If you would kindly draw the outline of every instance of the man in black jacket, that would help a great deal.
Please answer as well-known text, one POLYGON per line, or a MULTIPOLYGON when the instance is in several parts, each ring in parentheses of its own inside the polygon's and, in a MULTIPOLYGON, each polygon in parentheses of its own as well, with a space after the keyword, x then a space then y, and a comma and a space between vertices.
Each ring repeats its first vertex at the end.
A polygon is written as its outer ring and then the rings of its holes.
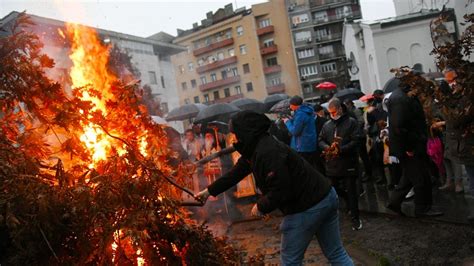
POLYGON ((402 177, 396 189, 392 194, 387 208, 403 215, 401 211, 401 204, 412 187, 414 187, 415 197, 415 216, 435 216, 442 215, 440 211, 435 211, 431 208, 432 202, 431 179, 428 171, 429 159, 426 150, 428 136, 428 132, 423 108, 416 96, 409 96, 406 94, 410 91, 410 87, 406 86, 395 89, 390 97, 388 104, 389 122, 389 145, 390 155, 399 158, 402 171, 402 177))
POLYGON ((204 202, 211 195, 216 196, 235 185, 252 171, 257 186, 263 194, 252 208, 252 215, 259 216, 269 213, 278 208, 282 211, 285 216, 281 224, 282 237, 281 250, 281 257, 282 265, 301 265, 305 251, 315 233, 323 252, 331 264, 344 265, 353 265, 352 261, 343 247, 340 239, 338 215, 337 211, 338 201, 336 193, 325 178, 295 151, 271 136, 267 132, 271 122, 265 115, 250 111, 242 111, 235 115, 230 122, 231 131, 236 135, 238 142, 233 145, 242 156, 231 170, 213 183, 205 190, 197 194, 196 198, 204 202))
POLYGON ((333 185, 340 196, 345 199, 352 216, 352 230, 358 230, 362 229, 362 223, 359 217, 358 200, 358 196, 356 183, 358 174, 358 153, 357 149, 360 138, 359 134, 360 132, 358 124, 356 120, 343 111, 342 105, 339 99, 335 98, 329 102, 328 109, 331 119, 325 123, 319 137, 319 145, 320 149, 326 152, 332 147, 337 146, 337 152, 332 156, 326 156, 326 174, 331 180, 333 185))

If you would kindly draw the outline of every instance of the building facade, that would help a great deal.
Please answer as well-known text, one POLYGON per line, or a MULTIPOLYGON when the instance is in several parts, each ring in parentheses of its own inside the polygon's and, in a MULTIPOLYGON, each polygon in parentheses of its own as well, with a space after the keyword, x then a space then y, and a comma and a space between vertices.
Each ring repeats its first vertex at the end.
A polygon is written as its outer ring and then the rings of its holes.
POLYGON ((282 1, 272 1, 265 3, 253 5, 251 9, 240 8, 234 11, 231 3, 215 12, 208 12, 205 19, 201 21, 201 25, 194 23, 193 28, 185 31, 178 29, 178 35, 173 43, 177 45, 187 47, 187 51, 172 56, 171 60, 175 69, 176 81, 180 97, 180 104, 201 103, 209 104, 216 103, 227 103, 243 97, 262 100, 269 95, 279 93, 285 93, 289 95, 296 95, 300 93, 290 37, 290 30, 286 21, 281 19, 286 13, 285 7, 282 1))
MULTIPOLYGON (((359 82, 362 91, 366 93, 371 93, 377 89, 382 89, 386 82, 395 75, 389 69, 405 66, 413 67, 424 72, 435 72, 439 71, 436 66, 435 59, 430 53, 433 48, 430 29, 430 22, 439 15, 439 10, 421 10, 421 11, 396 17, 372 21, 357 21, 344 24, 343 41, 345 50, 350 67, 350 71, 351 80, 359 82)), ((453 10, 450 9, 451 16, 450 21, 446 24, 447 30, 454 39, 457 34, 455 24, 455 18, 453 10)))
MULTIPOLYGON (((176 84, 174 77, 174 69, 171 64, 170 56, 174 54, 185 50, 184 48, 171 43, 170 36, 164 33, 159 33, 148 38, 144 38, 126 34, 94 28, 103 42, 115 45, 128 52, 131 57, 131 61, 139 73, 140 82, 142 86, 147 85, 150 87, 155 100, 160 103, 161 108, 164 113, 171 109, 179 106, 179 98, 177 93, 176 84)), ((29 15, 35 24, 27 28, 37 34, 44 45, 43 52, 55 60, 55 67, 46 73, 53 79, 67 85, 68 71, 72 64, 69 58, 69 44, 60 35, 59 29, 65 33, 65 22, 33 15, 29 15)), ((18 16, 19 12, 13 12, 0 20, 0 25, 9 23, 18 16)), ((183 123, 171 122, 169 124, 179 131, 183 130, 183 123)))
POLYGON ((347 20, 359 19, 362 15, 358 0, 286 0, 287 14, 291 28, 295 56, 299 73, 299 81, 303 96, 306 100, 320 95, 324 92, 315 87, 320 83, 326 81, 330 81, 338 85, 338 89, 346 86, 349 81, 345 59, 346 57, 342 41, 343 23, 347 20))

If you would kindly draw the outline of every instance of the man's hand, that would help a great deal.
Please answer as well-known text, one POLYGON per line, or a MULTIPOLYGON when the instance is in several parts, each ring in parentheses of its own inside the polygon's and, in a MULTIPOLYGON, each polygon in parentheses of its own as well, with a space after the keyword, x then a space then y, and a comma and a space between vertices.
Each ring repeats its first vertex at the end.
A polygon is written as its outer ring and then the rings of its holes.
POLYGON ((209 193, 207 188, 203 190, 198 193, 199 194, 194 195, 194 198, 200 202, 204 204, 205 204, 207 200, 210 195, 210 193, 209 193))
POLYGON ((255 217, 263 217, 263 213, 261 213, 258 209, 257 203, 256 205, 255 203, 251 211, 251 215, 255 217))
POLYGON ((285 117, 281 119, 283 120, 282 121, 285 123, 290 119, 286 117, 285 117))
POLYGON ((414 156, 414 152, 410 151, 407 151, 406 153, 408 157, 413 157, 414 156))

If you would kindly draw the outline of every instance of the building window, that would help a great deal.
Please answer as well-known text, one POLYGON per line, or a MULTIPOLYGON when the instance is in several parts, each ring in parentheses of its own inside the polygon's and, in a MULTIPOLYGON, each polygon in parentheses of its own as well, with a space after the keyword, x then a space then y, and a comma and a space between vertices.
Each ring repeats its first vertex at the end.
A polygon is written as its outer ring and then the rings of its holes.
POLYGON ((212 63, 216 62, 217 60, 215 56, 209 56, 207 59, 209 64, 212 63))
POLYGON ((249 64, 244 64, 243 66, 243 70, 244 74, 251 72, 250 71, 250 69, 249 64))
POLYGON ((205 94, 203 95, 204 99, 204 103, 208 103, 209 101, 209 95, 207 94, 205 94))
POLYGON ((187 89, 187 83, 186 82, 182 82, 181 84, 182 88, 183 91, 187 89))
POLYGON ((352 14, 352 10, 351 6, 346 6, 342 7, 336 8, 336 18, 339 19, 351 16, 352 14))
POLYGON ((190 104, 190 100, 189 99, 185 99, 184 103, 185 101, 185 104, 190 104))
POLYGON ((315 35, 316 39, 320 40, 321 39, 327 37, 329 34, 328 30, 326 29, 328 28, 323 28, 319 29, 315 31, 315 35))
POLYGON ((197 84, 196 80, 194 79, 192 80, 191 81, 191 86, 192 88, 196 88, 197 84))
POLYGON ((164 114, 168 113, 169 109, 168 111, 168 104, 165 102, 164 102, 160 103, 160 105, 161 109, 164 114))
POLYGON ((221 70, 222 79, 226 79, 227 77, 227 72, 228 71, 224 70, 222 72, 221 70))
POLYGON ((308 14, 299 14, 301 15, 297 15, 292 17, 292 22, 294 26, 295 24, 295 26, 301 23, 307 22, 309 21, 309 17, 308 14))
POLYGON ((211 79, 212 82, 217 81, 217 75, 215 73, 211 73, 210 75, 211 79))
POLYGON ((226 97, 230 97, 231 96, 230 91, 230 89, 229 88, 225 88, 224 91, 225 98, 226 97))
POLYGON ((269 58, 266 60, 267 64, 268 67, 278 65, 277 58, 275 57, 271 57, 273 58, 269 58))
POLYGON ((233 76, 238 76, 239 74, 238 75, 238 71, 237 67, 235 67, 231 69, 233 76))
POLYGON ((215 91, 213 92, 214 100, 220 99, 219 91, 215 91))
POLYGON ((335 62, 331 62, 331 63, 322 64, 321 67, 321 71, 324 73, 328 72, 332 72, 336 71, 337 67, 336 69, 336 64, 335 62))
POLYGON ((184 66, 183 65, 179 65, 179 67, 178 68, 180 73, 183 74, 185 70, 184 66))
POLYGON ((274 77, 270 79, 270 82, 271 86, 275 86, 281 84, 281 80, 279 76, 278 77, 274 77))
POLYGON ((259 22, 259 28, 263 28, 271 25, 271 23, 270 19, 266 18, 268 19, 264 19, 259 22))
POLYGON ((247 92, 252 92, 253 90, 253 85, 250 81, 249 83, 246 83, 247 92))
POLYGON ((299 32, 295 33, 295 41, 299 42, 307 40, 311 38, 311 32, 309 31, 301 31, 303 32, 299 32))
POLYGON ((205 60, 201 58, 201 59, 198 60, 198 66, 201 66, 205 64, 205 60))
POLYGON ((220 62, 220 60, 224 60, 224 52, 220 52, 217 54, 217 58, 220 62))
POLYGON ((194 99, 194 103, 200 103, 199 96, 195 96, 194 99))
POLYGON ((163 76, 160 77, 161 81, 161 84, 164 89, 165 87, 165 81, 163 76))
POLYGON ((242 26, 238 26, 236 29, 237 33, 237 36, 242 36, 243 34, 243 27, 242 26))
POLYGON ((328 20, 327 12, 325 11, 321 11, 319 12, 315 12, 313 15, 314 22, 318 23, 319 22, 327 22, 328 20))
POLYGON ((193 71, 193 64, 194 63, 190 62, 188 64, 188 69, 189 71, 193 71))
POLYGON ((157 82, 156 73, 154 71, 150 71, 148 72, 149 74, 150 84, 157 84, 157 82))
POLYGON ((242 94, 241 89, 241 87, 239 86, 235 86, 235 91, 237 95, 238 95, 242 94))
POLYGON ((207 81, 205 76, 201 76, 200 78, 201 82, 202 85, 207 84, 207 81))
POLYGON ((228 50, 228 53, 230 57, 235 56, 235 52, 234 48, 232 48, 228 50))
POLYGON ((274 46, 274 42, 273 38, 269 39, 268 39, 263 42, 265 48, 266 47, 270 47, 274 46))
POLYGON ((246 46, 247 45, 241 45, 239 46, 240 52, 243 56, 244 55, 247 53, 246 46))
POLYGON ((319 50, 319 54, 325 55, 332 54, 333 52, 333 47, 332 45, 328 45, 326 46, 320 47, 319 50))
POLYGON ((315 55, 314 49, 312 48, 304 48, 306 49, 298 50, 297 55, 298 53, 298 58, 301 59, 311 57, 315 55))
POLYGON ((307 93, 312 93, 312 87, 307 85, 303 88, 304 93, 309 94, 307 93))
POLYGON ((317 66, 314 64, 310 65, 308 65, 306 66, 300 67, 300 74, 302 77, 312 75, 314 75, 318 73, 317 70, 317 66))

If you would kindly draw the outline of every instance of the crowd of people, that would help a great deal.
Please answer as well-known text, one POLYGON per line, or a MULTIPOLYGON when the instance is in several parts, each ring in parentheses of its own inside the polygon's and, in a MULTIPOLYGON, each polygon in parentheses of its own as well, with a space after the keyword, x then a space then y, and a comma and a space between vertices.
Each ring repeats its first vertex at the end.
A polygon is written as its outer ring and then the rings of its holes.
MULTIPOLYGON (((195 183, 196 198, 205 202, 209 196, 216 196, 234 186, 251 173, 262 195, 252 209, 252 215, 264 215, 278 208, 283 212, 281 257, 283 264, 301 263, 305 250, 311 239, 308 235, 316 235, 324 253, 331 262, 349 266, 352 262, 340 242, 337 208, 338 196, 344 200, 347 212, 351 218, 353 230, 361 230, 363 226, 359 214, 359 198, 365 194, 362 183, 371 181, 392 191, 386 208, 400 215, 405 215, 400 206, 407 197, 414 197, 415 217, 444 215, 433 207, 433 188, 438 185, 440 190, 462 193, 464 189, 462 182, 464 165, 470 184, 470 192, 474 194, 473 160, 474 156, 472 132, 464 130, 473 124, 473 114, 460 117, 444 117, 440 114, 434 119, 430 113, 428 118, 422 105, 416 95, 410 94, 410 86, 400 86, 387 95, 379 89, 366 97, 367 106, 358 109, 351 99, 330 98, 327 103, 320 102, 314 105, 304 102, 300 96, 293 96, 289 102, 290 116, 282 116, 272 122, 265 114, 249 111, 243 111, 234 116, 229 123, 230 134, 226 136, 211 126, 203 136, 196 128, 186 130, 184 147, 189 156, 197 160, 215 152, 226 146, 233 145, 240 155, 228 168, 223 167, 222 160, 217 158, 205 165, 203 173, 207 178, 205 183, 195 183)), ((447 69, 445 77, 446 83, 440 84, 448 90, 454 85, 455 70, 447 69)))

